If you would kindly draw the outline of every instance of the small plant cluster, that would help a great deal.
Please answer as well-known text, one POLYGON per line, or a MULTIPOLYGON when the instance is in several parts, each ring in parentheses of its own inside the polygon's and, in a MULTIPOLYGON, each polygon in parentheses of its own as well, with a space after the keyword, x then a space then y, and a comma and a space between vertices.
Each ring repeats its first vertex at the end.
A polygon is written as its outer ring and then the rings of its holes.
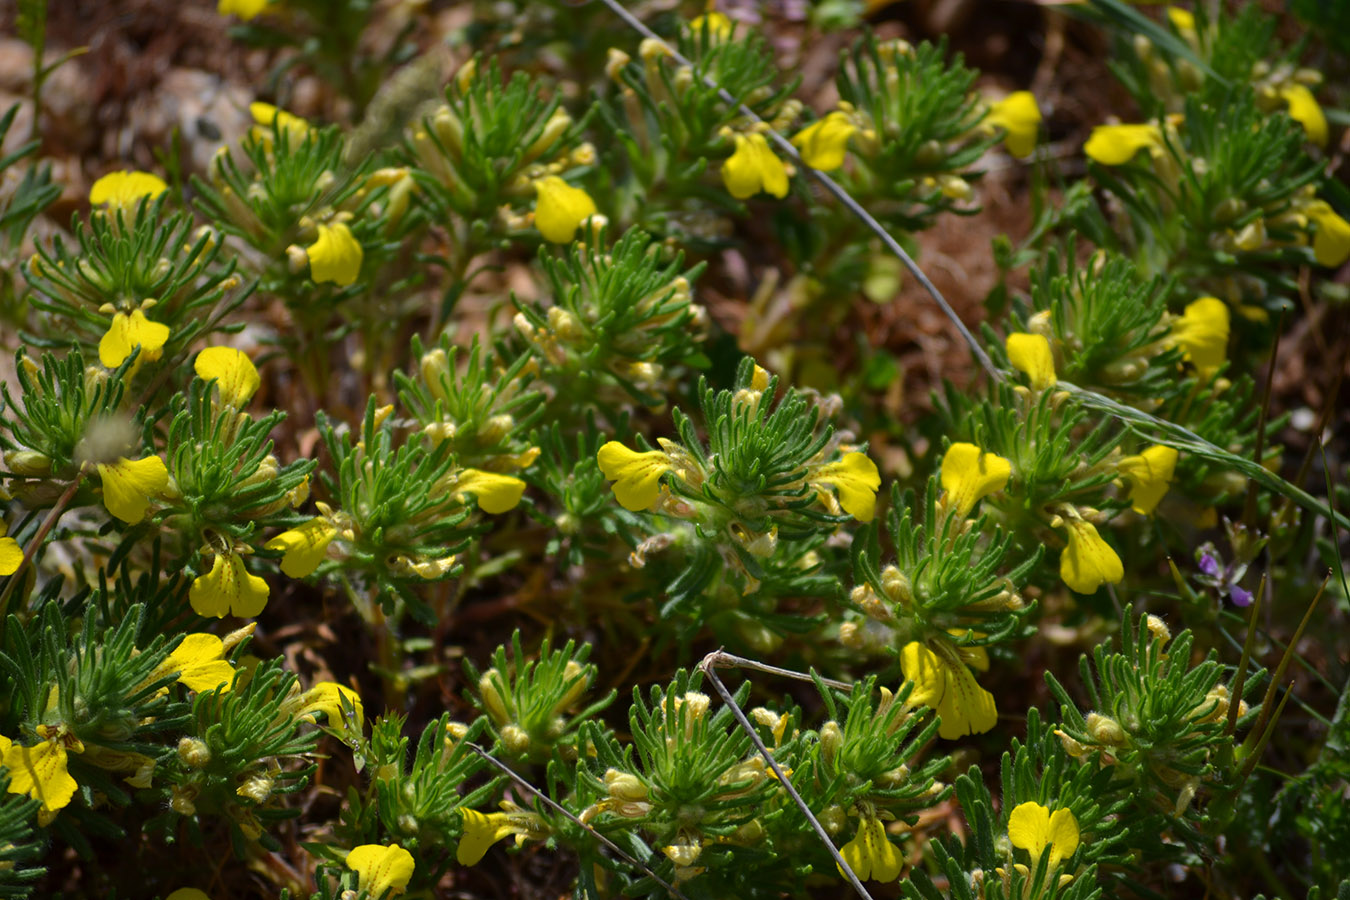
MULTIPOLYGON (((994 96, 947 39, 915 43, 859 30, 839 55, 829 108, 813 111, 766 33, 715 9, 661 8, 644 37, 602 5, 475 5, 472 54, 451 65, 415 42, 424 3, 383 10, 364 0, 218 0, 232 37, 324 78, 336 101, 331 125, 257 97, 247 129, 194 174, 108 171, 64 228, 49 213, 61 192, 35 139, 0 160, 0 312, 12 361, 0 391, 0 891, 4 896, 291 897, 489 896, 497 879, 575 898, 902 896, 908 900, 1153 897, 1180 883, 1187 896, 1344 896, 1350 891, 1346 642, 1345 505, 1333 371, 1321 420, 1323 488, 1279 444, 1290 420, 1258 373, 1298 317, 1343 316, 1350 194, 1339 180, 1334 79, 1348 64, 1335 38, 1285 45, 1256 3, 1144 13, 1116 0, 1075 7, 1076 27, 1112 45, 1112 70, 1137 104, 1131 121, 1095 121, 1071 165, 1046 148, 1040 100, 1026 89, 994 96), (956 315, 913 263, 927 230, 954 216, 978 217, 983 179, 996 166, 1029 181, 1030 232, 992 242, 998 280, 968 337, 970 355, 898 423, 891 404, 904 378, 892 346, 868 328, 880 310, 923 304, 956 315)), ((42 66, 46 3, 22 0, 22 33, 42 66)), ((809 29, 853 22, 857 12, 822 3, 809 29)))

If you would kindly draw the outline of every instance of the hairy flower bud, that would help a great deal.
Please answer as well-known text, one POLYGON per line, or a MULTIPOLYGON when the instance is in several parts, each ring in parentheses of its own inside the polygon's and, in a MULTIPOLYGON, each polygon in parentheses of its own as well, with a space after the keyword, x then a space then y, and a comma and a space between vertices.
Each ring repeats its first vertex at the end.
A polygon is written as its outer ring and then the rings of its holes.
POLYGON ((197 738, 186 736, 180 740, 177 748, 178 754, 183 763, 190 768, 197 769, 204 768, 211 760, 212 756, 209 746, 204 742, 197 738))
POLYGON ((1086 717, 1086 729, 1096 743, 1111 746, 1119 746, 1125 744, 1126 734, 1120 723, 1113 718, 1093 712, 1086 717))

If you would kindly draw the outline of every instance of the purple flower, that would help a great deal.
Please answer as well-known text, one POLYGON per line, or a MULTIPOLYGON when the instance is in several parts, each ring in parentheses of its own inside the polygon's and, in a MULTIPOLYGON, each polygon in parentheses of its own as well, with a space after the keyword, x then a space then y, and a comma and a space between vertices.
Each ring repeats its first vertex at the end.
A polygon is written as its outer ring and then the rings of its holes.
POLYGON ((1205 574, 1211 577, 1219 577, 1221 573, 1221 569, 1217 560, 1214 556, 1205 551, 1199 558, 1198 563, 1200 570, 1205 574))
POLYGON ((1234 605, 1241 607, 1247 607, 1253 602, 1253 594, 1235 583, 1230 586, 1230 599, 1234 605))

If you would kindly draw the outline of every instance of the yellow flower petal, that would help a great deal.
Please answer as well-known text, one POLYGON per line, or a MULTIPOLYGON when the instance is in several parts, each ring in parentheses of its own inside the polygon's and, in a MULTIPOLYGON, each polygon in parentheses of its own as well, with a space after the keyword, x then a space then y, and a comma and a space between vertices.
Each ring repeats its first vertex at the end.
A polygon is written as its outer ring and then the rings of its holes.
POLYGON ((142 197, 153 199, 167 190, 167 184, 157 176, 147 172, 125 170, 104 175, 95 182, 90 191, 90 203, 94 205, 106 205, 111 209, 133 209, 142 197))
POLYGON ((834 485, 838 491, 840 506, 858 521, 869 522, 875 517, 876 493, 880 485, 879 471, 875 463, 863 453, 851 452, 836 461, 820 467, 809 477, 812 483, 834 485))
POLYGON ((724 183, 729 193, 737 199, 746 199, 762 191, 778 198, 785 197, 788 191, 788 177, 784 164, 773 152, 763 134, 757 133, 748 134, 734 134, 735 152, 723 164, 721 170, 724 183))
POLYGON ((223 555, 216 554, 211 572, 195 578, 190 588, 189 595, 191 607, 200 616, 222 618, 229 614, 247 618, 257 617, 265 607, 269 593, 266 581, 248 572, 239 553, 231 552, 223 555))
POLYGON ((329 545, 338 532, 325 518, 316 517, 269 540, 265 545, 265 549, 284 552, 280 568, 287 575, 293 578, 303 578, 313 573, 325 556, 329 545))
POLYGON ((1078 593, 1092 594, 1104 583, 1119 583, 1123 578, 1123 565, 1118 555, 1100 535, 1093 524, 1082 521, 1073 520, 1066 523, 1068 530, 1068 545, 1061 554, 1060 573, 1065 584, 1078 593))
POLYGON ((1059 808, 1050 816, 1049 831, 1051 850, 1050 866, 1055 867, 1061 859, 1072 856, 1080 843, 1080 831, 1076 818, 1068 808, 1059 808))
MULTIPOLYGON (((250 114, 259 127, 265 129, 269 134, 274 124, 279 131, 285 131, 293 144, 303 140, 310 130, 308 121, 287 111, 265 102, 255 101, 249 105, 250 114)), ((259 12, 267 4, 268 0, 235 0, 240 3, 257 3, 259 12)), ((249 18, 252 16, 245 16, 241 13, 241 18, 249 18)))
POLYGON ((941 485, 947 493, 948 501, 959 516, 967 516, 976 503, 985 496, 1003 489, 1010 478, 1011 466, 1009 461, 995 454, 984 452, 974 444, 961 442, 951 445, 943 459, 940 476, 941 485))
POLYGON ((908 701, 912 704, 921 703, 937 711, 940 718, 939 737, 950 740, 991 730, 998 721, 994 697, 979 685, 974 676, 953 650, 950 659, 919 642, 911 642, 901 649, 902 670, 906 679, 916 683, 908 701))
POLYGON ((670 459, 665 452, 658 451, 636 452, 616 441, 609 441, 598 450, 597 459, 600 467, 607 480, 616 481, 612 487, 616 498, 624 508, 633 511, 647 509, 655 503, 659 495, 660 478, 666 472, 672 471, 673 467, 670 459))
POLYGON ((1169 6, 1166 10, 1167 17, 1174 28, 1180 33, 1184 35, 1195 32, 1196 28, 1194 14, 1185 9, 1169 6))
POLYGON ((469 866, 477 864, 483 857, 492 844, 513 832, 504 813, 486 814, 472 809, 460 808, 463 819, 463 832, 458 845, 456 856, 459 864, 469 866))
POLYGON ((170 334, 170 329, 166 325, 148 320, 140 308, 129 313, 116 313, 99 345, 100 360, 105 367, 114 368, 121 365, 137 346, 142 349, 137 361, 143 363, 159 360, 162 350, 170 334))
POLYGON ((1050 812, 1047 808, 1035 802, 1025 802, 1018 805, 1010 814, 1008 826, 1009 838, 1014 847, 1027 850, 1034 858, 1038 858, 1050 842, 1050 830, 1049 826, 1050 812))
POLYGON ((24 553, 22 548, 15 539, 7 537, 0 537, 0 576, 6 576, 14 574, 22 564, 24 553))
POLYGON ((690 31, 696 35, 701 35, 706 29, 710 37, 717 41, 725 41, 731 37, 733 30, 733 23, 724 13, 712 11, 706 14, 696 17, 689 22, 690 31))
POLYGON ((1321 266, 1338 267, 1350 257, 1350 223, 1340 216, 1324 201, 1319 200, 1307 206, 1304 211, 1317 224, 1317 230, 1314 236, 1314 257, 1321 266))
POLYGON ((1007 335, 1006 348, 1012 366, 1028 375, 1032 389, 1043 390, 1056 384, 1057 379, 1054 366, 1053 355, 1049 341, 1044 335, 1016 332, 1007 335))
POLYGON ((201 351, 195 360, 194 369, 197 375, 204 380, 216 380, 222 404, 241 410, 261 385, 258 371, 247 355, 237 349, 226 347, 211 347, 201 351))
POLYGON ((68 805, 78 787, 77 782, 69 775, 67 750, 59 739, 42 741, 34 746, 24 746, 11 743, 6 749, 0 762, 10 771, 9 793, 26 794, 41 801, 43 812, 54 812, 68 805))
POLYGON ((1151 514, 1168 490, 1175 470, 1178 454, 1175 449, 1161 445, 1153 445, 1140 454, 1123 458, 1117 465, 1118 471, 1128 479, 1131 485, 1130 498, 1133 510, 1143 515, 1151 514))
POLYGON ((114 517, 130 524, 138 523, 144 518, 151 498, 163 491, 168 483, 168 473, 164 462, 156 455, 137 460, 122 458, 110 464, 101 463, 96 465, 102 481, 104 505, 114 517))
POLYGON ((1029 801, 1018 805, 1010 814, 1008 828, 1009 838, 1013 846, 1028 851, 1034 861, 1039 859, 1048 846, 1051 852, 1050 866, 1055 868, 1062 859, 1072 855, 1078 847, 1080 836, 1078 823, 1069 809, 1057 809, 1052 815, 1049 809, 1035 802, 1029 801))
POLYGON ((547 241, 554 243, 569 243, 584 221, 598 212, 595 203, 585 190, 570 185, 560 177, 553 175, 536 180, 533 184, 536 192, 535 226, 547 241))
POLYGON ((363 260, 363 248, 345 223, 317 225, 318 239, 306 248, 310 266, 311 277, 315 283, 332 282, 345 287, 354 283, 359 274, 363 260))
POLYGON ((455 496, 461 500, 466 495, 473 495, 480 509, 491 514, 500 514, 511 510, 520 502, 526 482, 516 477, 469 468, 462 471, 455 486, 455 496))
POLYGON ((903 857, 898 847, 889 841, 883 823, 873 815, 861 820, 855 837, 840 848, 840 854, 860 880, 873 880, 884 883, 894 881, 898 878, 903 868, 903 857))
POLYGON ((1042 118, 1035 96, 1029 91, 1016 91, 991 106, 985 124, 1005 129, 1004 143, 1010 154, 1018 158, 1030 156, 1036 145, 1042 118))
POLYGON ((268 4, 270 0, 218 0, 218 14, 223 15, 234 15, 246 21, 258 16, 268 4))
POLYGON ((342 708, 342 698, 346 697, 353 708, 357 731, 363 730, 364 718, 363 704, 360 697, 355 691, 334 682, 322 682, 317 684, 303 695, 303 706, 297 713, 297 718, 304 718, 309 722, 314 722, 314 713, 321 712, 325 714, 329 727, 345 734, 346 722, 342 708))
POLYGON ((1137 124, 1104 125, 1095 127, 1084 147, 1085 153, 1093 160, 1104 165, 1121 165, 1130 161, 1140 150, 1147 149, 1154 155, 1160 154, 1164 147, 1162 132, 1158 125, 1150 124, 1137 124))
MULTIPOLYGON (((167 896, 166 900, 211 900, 208 894, 199 889, 193 888, 179 888, 167 896)), ((222 0, 222 3, 228 1, 222 0)))
POLYGON ((220 688, 222 693, 229 692, 236 669, 225 659, 223 641, 215 635, 204 633, 193 633, 187 635, 169 656, 160 668, 161 674, 177 672, 178 680, 192 690, 200 693, 220 688))
POLYGON ((800 131, 790 142, 799 149, 803 160, 806 164, 822 171, 831 171, 842 166, 846 153, 848 141, 858 129, 846 113, 834 111, 800 131))
POLYGON ((1168 342, 1182 350, 1186 359, 1190 361, 1204 378, 1212 377, 1225 361, 1230 325, 1228 306, 1222 301, 1212 297, 1203 297, 1187 305, 1183 315, 1172 324, 1168 342))
POLYGON ((1317 100, 1309 88, 1302 84, 1293 83, 1286 85, 1279 94, 1288 104, 1290 117, 1301 124, 1309 141, 1320 147, 1325 147, 1329 138, 1328 122, 1317 100))
POLYGON ((389 891, 399 895, 404 892, 414 872, 415 864, 411 853, 396 844, 388 846, 371 844, 355 847, 346 858, 346 865, 359 874, 358 888, 369 892, 370 897, 379 898, 389 891))

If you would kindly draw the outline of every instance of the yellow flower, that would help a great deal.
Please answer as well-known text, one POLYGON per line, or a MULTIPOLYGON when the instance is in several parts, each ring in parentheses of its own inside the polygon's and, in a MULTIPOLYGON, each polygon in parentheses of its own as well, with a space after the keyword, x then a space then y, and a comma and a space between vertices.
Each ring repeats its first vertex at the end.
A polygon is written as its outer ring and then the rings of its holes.
POLYGON ((42 802, 41 812, 50 815, 68 805, 78 787, 77 781, 68 773, 68 755, 65 743, 58 737, 43 740, 34 746, 15 745, 9 738, 0 736, 0 763, 9 770, 8 793, 25 794, 42 802))
POLYGON ((1030 155, 1035 149, 1042 117, 1034 95, 1029 91, 1016 91, 993 104, 985 120, 986 125, 1005 129, 1004 142, 1010 154, 1018 158, 1024 158, 1030 155))
MULTIPOLYGON (((6 576, 14 574, 22 564, 24 553, 22 548, 15 539, 8 537, 0 537, 0 576, 6 576)), ((0 534, 3 534, 3 523, 0 523, 0 534)))
POLYGON ((245 21, 250 20, 259 15, 268 4, 270 0, 218 0, 218 14, 223 15, 235 15, 245 21))
POLYGON ((535 226, 547 241, 554 243, 567 243, 572 240, 578 227, 588 218, 597 214, 596 204, 585 190, 570 185, 559 176, 551 175, 532 182, 536 192, 535 226))
POLYGON ((138 523, 145 517, 151 498, 164 490, 168 483, 168 471, 163 461, 157 455, 135 460, 121 458, 109 464, 99 463, 97 468, 102 481, 104 505, 113 516, 129 524, 138 523))
POLYGON ((723 164, 721 170, 724 183, 730 194, 737 199, 746 199, 762 191, 779 198, 785 197, 788 191, 788 176, 784 164, 773 152, 763 134, 753 133, 748 135, 736 133, 734 137, 736 151, 723 164))
POLYGON ((902 648, 901 658, 902 670, 906 679, 916 684, 909 698, 911 704, 923 704, 935 710, 940 717, 939 735, 944 739, 957 739, 968 734, 983 733, 993 728, 998 718, 993 696, 981 687, 954 647, 944 643, 940 645, 940 653, 915 640, 902 648))
POLYGON ((805 128, 792 138, 792 144, 798 148, 805 163, 822 171, 831 171, 842 166, 847 148, 848 141, 859 129, 845 112, 835 111, 805 128))
POLYGON ((314 713, 321 712, 325 714, 329 727, 344 734, 347 729, 342 707, 342 697, 347 698, 353 708, 357 732, 362 732, 364 723, 364 713, 361 698, 355 691, 334 682, 320 682, 302 696, 302 705, 295 717, 314 722, 314 713))
POLYGON ((1008 335, 1006 342, 1006 349, 1012 366, 1028 375, 1032 388, 1036 390, 1044 390, 1056 384, 1057 381, 1051 347, 1049 341, 1044 335, 1028 333, 1015 332, 1008 335))
POLYGON ((1229 336, 1230 320, 1228 308, 1224 302, 1214 297, 1203 297, 1187 305, 1183 315, 1172 323, 1168 342, 1182 350, 1184 355, 1204 378, 1212 377, 1224 363, 1229 336))
POLYGON ((1117 465, 1118 471, 1128 479, 1131 485, 1130 498, 1133 510, 1142 515, 1150 515, 1167 492, 1173 476, 1179 453, 1173 448, 1161 445, 1153 445, 1140 454, 1121 459, 1117 465))
POLYGON ((609 441, 598 450, 597 459, 600 467, 607 480, 614 481, 613 490, 616 498, 625 509, 637 511, 649 508, 655 503, 659 495, 660 478, 663 474, 673 470, 672 461, 666 453, 656 450, 639 453, 616 441, 609 441))
POLYGON ((1320 147, 1325 147, 1329 138, 1329 130, 1327 120, 1316 98, 1307 86, 1297 83, 1287 84, 1280 92, 1280 96, 1288 103, 1290 117, 1302 125, 1309 141, 1320 147))
MULTIPOLYGON (((165 900, 211 900, 210 896, 200 889, 192 888, 179 888, 171 893, 165 900)), ((221 0, 222 4, 230 0, 221 0)))
POLYGON ((234 666, 224 658, 224 643, 218 636, 205 633, 193 633, 186 636, 160 667, 157 677, 171 673, 177 673, 178 680, 191 690, 201 693, 219 688, 222 693, 229 691, 235 674, 234 666))
POLYGON ((337 529, 324 518, 316 517, 273 538, 265 544, 265 549, 284 552, 280 567, 283 573, 293 578, 303 578, 313 573, 325 556, 329 545, 337 533, 337 529))
POLYGON ((310 266, 311 277, 315 283, 332 282, 345 287, 354 283, 359 274, 363 260, 363 248, 345 223, 317 225, 318 239, 306 248, 310 266))
POLYGON ((1070 520, 1064 523, 1068 529, 1068 545, 1061 554, 1060 567, 1061 579, 1075 592, 1092 595, 1103 583, 1119 583, 1123 578, 1123 565, 1118 555, 1100 535, 1093 524, 1079 520, 1070 520))
POLYGON ((200 616, 222 618, 229 614, 247 618, 255 617, 261 613, 267 602, 269 591, 265 580, 248 573, 241 555, 232 551, 225 554, 216 554, 210 572, 195 579, 190 587, 189 596, 191 607, 200 616))
POLYGON ((462 865, 474 865, 480 861, 493 843, 514 833, 517 847, 528 838, 541 839, 547 834, 547 828, 536 814, 523 811, 509 801, 502 801, 502 807, 507 811, 487 814, 472 809, 460 808, 463 819, 463 831, 457 850, 457 861, 462 865))
MULTIPOLYGON (((307 120, 268 103, 255 101, 249 105, 250 113, 258 127, 254 132, 255 137, 261 140, 265 140, 270 137, 274 125, 278 131, 285 132, 292 144, 302 141, 310 131, 310 126, 307 120)), ((235 0, 240 3, 257 2, 257 0, 235 0)), ((259 5, 259 10, 266 5, 267 0, 263 0, 259 5)))
POLYGON ((1174 28, 1184 36, 1188 33, 1194 33, 1196 29, 1194 14, 1182 8, 1169 6, 1166 10, 1167 17, 1174 28))
POLYGON ((1095 127, 1084 147, 1085 153, 1093 160, 1104 165, 1121 165, 1130 161, 1140 150, 1147 149, 1154 156, 1162 155, 1165 148, 1161 127, 1153 123, 1137 124, 1104 125, 1095 127))
POLYGON ((388 846, 369 844, 356 847, 346 856, 346 865, 359 875, 358 889, 368 891, 371 898, 380 898, 388 892, 403 894, 414 872, 415 864, 411 853, 396 844, 388 846))
POLYGON ((980 499, 1005 487, 1011 475, 1011 465, 1008 460, 995 454, 984 452, 974 444, 961 442, 950 445, 943 459, 940 475, 941 486, 947 493, 947 502, 952 505, 958 516, 965 517, 980 499))
POLYGON ((898 847, 889 841, 883 823, 876 816, 866 816, 860 823, 855 837, 840 848, 840 854, 860 880, 873 880, 884 883, 894 881, 898 878, 903 868, 903 857, 898 847))
POLYGON ((832 484, 837 490, 840 506, 849 514, 859 521, 870 522, 875 516, 876 493, 880 485, 879 471, 875 463, 863 453, 853 452, 846 454, 836 461, 821 466, 813 472, 808 480, 814 485, 832 484))
POLYGON ((524 480, 511 476, 469 468, 461 472, 455 485, 455 497, 462 501, 466 495, 471 495, 475 498, 480 509, 491 514, 499 514, 511 510, 520 502, 525 486, 524 480))
POLYGON ((137 363, 157 361, 161 357, 163 348, 170 334, 170 328, 164 324, 150 321, 139 308, 129 313, 116 312, 107 331, 98 344, 100 360, 105 367, 114 368, 122 364, 138 345, 141 350, 137 363))
POLYGON ((157 176, 147 172, 123 170, 102 176, 92 186, 89 199, 92 205, 106 205, 112 210, 134 208, 143 197, 152 199, 167 191, 167 184, 157 176))
POLYGON ((1318 200, 1305 207, 1304 212, 1317 224, 1317 230, 1314 236, 1314 255, 1317 262, 1321 265, 1329 267, 1341 266, 1350 256, 1350 223, 1335 212, 1327 202, 1318 200))
POLYGON ((194 372, 205 381, 215 379, 222 404, 241 410, 260 387, 260 378, 256 368, 247 355, 237 349, 226 347, 211 347, 200 351, 194 363, 194 372))
POLYGON ((690 31, 696 35, 701 35, 706 29, 711 38, 717 41, 724 41, 729 39, 733 32, 733 24, 730 18, 718 11, 710 11, 704 15, 698 16, 689 22, 690 31))
POLYGON ((1016 847, 1026 850, 1031 854, 1032 859, 1038 861, 1048 847, 1050 851, 1049 867, 1054 869, 1062 859, 1072 856, 1079 844, 1080 834, 1078 823, 1070 810, 1066 808, 1056 809, 1052 814, 1049 809, 1035 802, 1024 802, 1015 807, 1009 817, 1008 832, 1011 843, 1016 847))

